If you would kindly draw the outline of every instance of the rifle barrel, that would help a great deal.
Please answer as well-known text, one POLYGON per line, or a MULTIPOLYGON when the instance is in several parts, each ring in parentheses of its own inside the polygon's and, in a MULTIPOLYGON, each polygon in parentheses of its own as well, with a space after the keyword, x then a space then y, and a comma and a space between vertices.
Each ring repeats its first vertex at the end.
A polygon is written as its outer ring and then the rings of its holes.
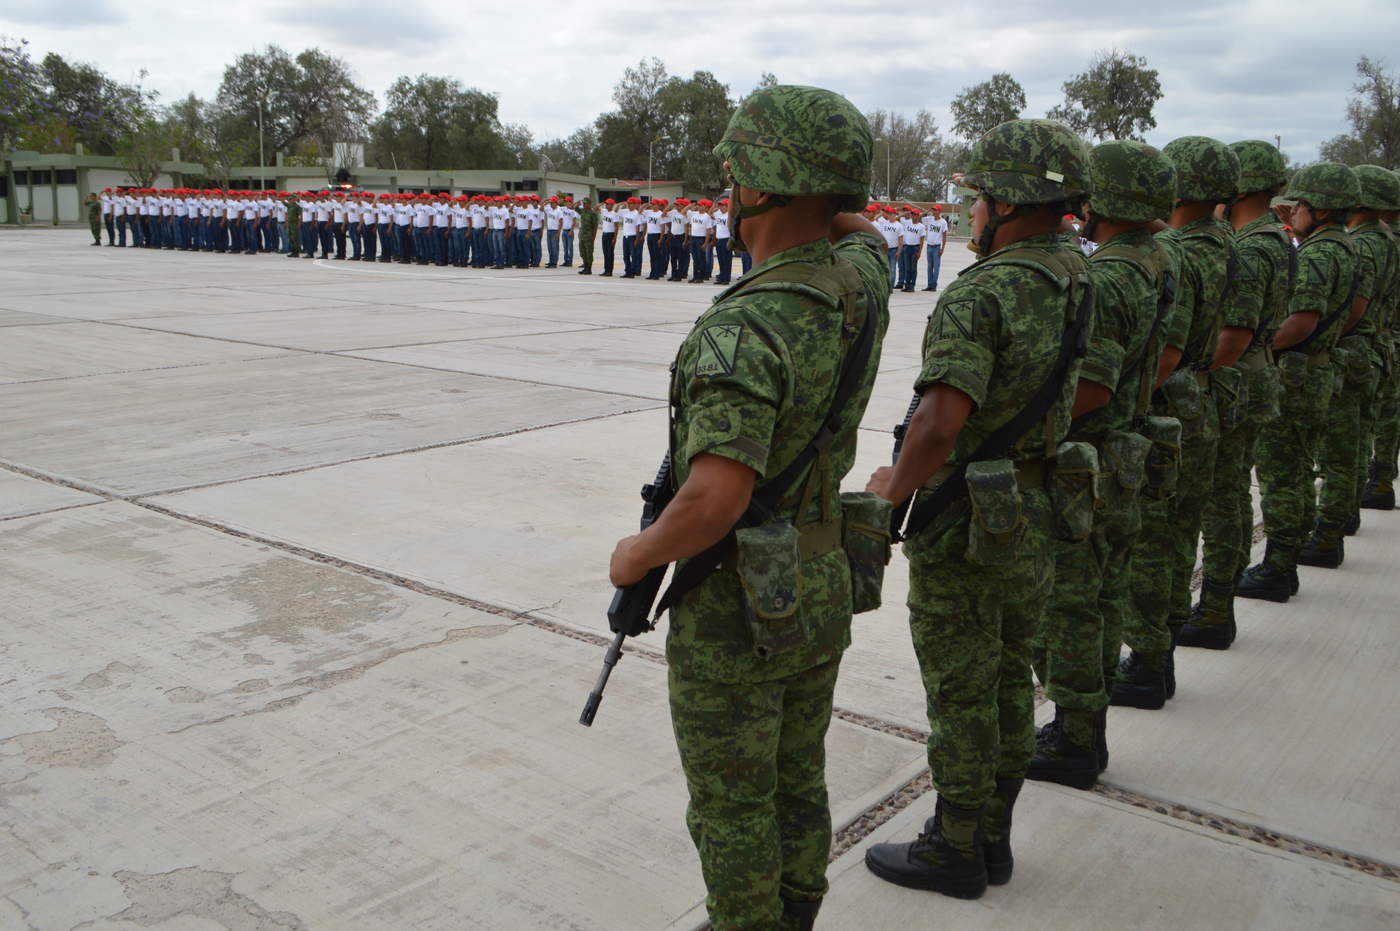
POLYGON ((580 724, 587 727, 591 727, 601 702, 606 685, 613 669, 620 658, 622 651, 622 645, 626 635, 625 631, 617 633, 611 645, 605 654, 602 667, 593 689, 590 693, 579 719, 580 724))

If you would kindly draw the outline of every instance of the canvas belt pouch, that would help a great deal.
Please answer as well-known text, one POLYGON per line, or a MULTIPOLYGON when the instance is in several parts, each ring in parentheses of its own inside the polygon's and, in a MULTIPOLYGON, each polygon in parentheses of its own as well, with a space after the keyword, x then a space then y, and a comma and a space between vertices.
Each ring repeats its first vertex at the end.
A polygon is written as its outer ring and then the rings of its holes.
POLYGON ((1122 515, 1135 515, 1139 512, 1132 506, 1147 482, 1147 463, 1153 444, 1139 433, 1127 431, 1112 431, 1102 440, 1100 460, 1099 509, 1106 519, 1114 520, 1122 515))
POLYGON ((802 567, 799 531, 790 521, 783 519, 736 531, 736 570, 744 594, 746 613, 752 636, 755 655, 764 658, 800 647, 808 640, 808 634, 800 607, 802 567))
POLYGON ((1146 460, 1146 482, 1142 490, 1144 497, 1155 500, 1163 500, 1174 496, 1180 469, 1183 431, 1180 421, 1173 417, 1150 416, 1143 419, 1139 431, 1151 444, 1146 460))
POLYGON ((1210 372, 1211 388, 1215 401, 1222 431, 1231 431, 1238 428, 1244 421, 1247 412, 1248 396, 1248 383, 1245 372, 1240 366, 1226 366, 1210 372))
POLYGON ((1345 354, 1343 361, 1345 372, 1345 382, 1347 386, 1365 390, 1370 388, 1373 378, 1374 368, 1372 364, 1370 350, 1366 337, 1358 334, 1351 334, 1341 340, 1339 347, 1345 354))
POLYGON ((1189 439, 1199 434, 1203 426, 1203 391, 1196 373, 1187 369, 1178 369, 1166 380, 1161 389, 1166 405, 1168 415, 1181 422, 1183 439, 1189 439))
POLYGON ((851 579, 852 613, 857 614, 877 609, 881 604, 883 580, 885 569, 891 557, 891 539, 890 530, 892 503, 870 492, 847 492, 840 495, 843 530, 843 546, 849 563, 851 579))
POLYGON ((1093 529, 1095 508, 1099 497, 1098 481, 1099 459, 1097 451, 1091 443, 1066 440, 1056 448, 1054 469, 1049 487, 1049 495, 1055 517, 1055 532, 1057 539, 1070 542, 1079 542, 1088 538, 1093 529))
POLYGON ((1021 492, 1017 481, 1015 464, 1010 458, 969 463, 965 473, 972 514, 968 527, 967 559, 975 564, 991 567, 1003 566, 1015 561, 1029 524, 1023 512, 1021 492))

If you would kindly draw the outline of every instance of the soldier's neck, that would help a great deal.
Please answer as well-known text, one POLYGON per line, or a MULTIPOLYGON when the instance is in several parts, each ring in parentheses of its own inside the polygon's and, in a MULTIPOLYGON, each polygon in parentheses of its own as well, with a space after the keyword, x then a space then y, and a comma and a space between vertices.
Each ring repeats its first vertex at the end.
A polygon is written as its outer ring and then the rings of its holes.
POLYGON ((1210 202, 1178 202, 1171 215, 1167 225, 1174 229, 1180 229, 1211 215, 1216 205, 1210 202))
POLYGON ((1230 206, 1228 216, 1229 220, 1234 230, 1239 230, 1268 213, 1270 208, 1271 196, 1266 193, 1261 193, 1239 200, 1230 206))

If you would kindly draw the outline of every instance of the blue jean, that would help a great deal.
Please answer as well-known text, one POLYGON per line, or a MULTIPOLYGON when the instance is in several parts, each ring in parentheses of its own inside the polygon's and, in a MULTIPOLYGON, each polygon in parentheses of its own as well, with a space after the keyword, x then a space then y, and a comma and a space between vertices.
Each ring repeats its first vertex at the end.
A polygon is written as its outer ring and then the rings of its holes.
POLYGON ((381 260, 393 258, 396 237, 393 228, 393 224, 388 222, 378 224, 379 256, 381 260))
POLYGON ((614 232, 608 232, 601 235, 601 248, 604 268, 603 275, 611 275, 613 271, 615 247, 617 234, 614 232))
POLYGON ((563 264, 568 265, 572 265, 574 254, 574 234, 572 229, 561 231, 561 237, 563 253, 563 264))
POLYGON ((548 265, 552 267, 557 265, 559 260, 560 230, 546 230, 546 238, 548 254, 548 265))
POLYGON ((401 261, 406 261, 409 255, 411 227, 406 224, 395 224, 395 257, 401 261))
POLYGON ((741 254, 741 264, 742 274, 746 274, 752 269, 752 255, 746 251, 741 254))
POLYGON ((888 258, 890 273, 890 287, 895 289, 899 268, 899 246, 888 247, 888 258))
POLYGON ((489 231, 484 227, 473 229, 472 264, 476 267, 484 267, 492 264, 491 249, 489 242, 489 231))
POLYGON ((900 259, 901 263, 900 276, 901 285, 905 288, 911 290, 915 287, 917 279, 917 264, 919 256, 919 244, 909 245, 902 246, 900 259))
POLYGON ((496 229, 489 230, 490 248, 490 253, 493 266, 497 268, 503 267, 505 263, 505 251, 504 230, 496 229))
POLYGON ((704 237, 691 235, 691 259, 693 266, 690 280, 695 281, 702 280, 708 276, 708 268, 702 267, 705 257, 704 237))
POLYGON ((688 237, 682 234, 673 234, 671 241, 671 278, 679 280, 686 277, 689 266, 690 249, 688 237))
POLYGON ((942 244, 939 245, 931 245, 926 247, 928 272, 928 290, 937 290, 943 248, 942 244))
POLYGON ((715 283, 727 283, 731 281, 732 259, 732 253, 729 247, 729 238, 717 238, 715 247, 719 262, 718 275, 715 283))
POLYGON ((347 236, 352 252, 351 258, 354 260, 359 258, 361 253, 361 227, 359 222, 347 223, 347 236))
POLYGON ((323 259, 329 258, 331 254, 333 242, 333 221, 328 220, 318 222, 318 229, 321 257, 323 259))

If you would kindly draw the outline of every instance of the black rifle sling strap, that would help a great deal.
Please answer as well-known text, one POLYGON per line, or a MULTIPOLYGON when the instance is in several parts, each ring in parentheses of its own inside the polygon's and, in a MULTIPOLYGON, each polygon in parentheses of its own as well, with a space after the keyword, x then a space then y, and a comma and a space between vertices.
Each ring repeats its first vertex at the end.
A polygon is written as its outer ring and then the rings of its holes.
MULTIPOLYGON (((913 506, 907 526, 901 535, 905 540, 920 532, 966 489, 965 471, 970 462, 999 458, 1033 427, 1044 419, 1062 392, 1074 359, 1082 357, 1087 350, 1087 329, 1093 297, 1086 274, 1080 284, 1083 290, 1073 323, 1065 329, 1056 363, 1029 404, 985 439, 966 461, 962 462, 947 479, 938 485, 932 493, 913 506)), ((1047 450, 1047 456, 1053 454, 1053 450, 1047 450)))
MULTIPOLYGON (((1155 306, 1155 315, 1145 340, 1137 353, 1122 365, 1118 382, 1114 390, 1114 397, 1119 396, 1138 376, 1138 400, 1135 412, 1139 417, 1146 410, 1156 372, 1155 364, 1148 372, 1148 356, 1175 300, 1175 278, 1168 261, 1166 269, 1155 271, 1144 264, 1141 250, 1127 245, 1111 245, 1094 252, 1093 261, 1116 261, 1130 266, 1157 290, 1159 296, 1155 306)), ((1069 435, 1073 436, 1082 428, 1107 410, 1107 406, 1088 411, 1071 422, 1069 435)))
MULTIPOLYGON (((1286 293, 1291 293, 1297 270, 1297 251, 1280 225, 1265 225, 1246 234, 1241 238, 1241 242, 1254 237, 1267 236, 1278 239, 1285 249, 1289 259, 1286 283, 1286 293)), ((1271 351, 1271 347, 1264 346, 1261 340, 1270 324, 1275 322, 1266 307, 1261 309, 1260 322, 1253 331, 1250 342, 1245 351, 1246 355, 1259 348, 1271 351)))
MULTIPOLYGON (((867 295, 865 316, 855 342, 847 353, 829 410, 815 436, 782 471, 754 491, 747 509, 735 529, 763 523, 805 470, 830 444, 841 429, 844 409, 859 387, 873 349, 877 303, 867 295)), ((832 295, 812 285, 815 276, 806 263, 789 263, 764 274, 740 293, 747 294, 764 290, 798 291, 824 303, 838 302, 842 312, 843 328, 847 325, 858 290, 864 287, 854 266, 844 263, 836 266, 845 280, 841 295, 832 295), (803 287, 780 287, 785 284, 803 287)), ((736 538, 733 529, 719 541, 682 564, 675 573, 670 584, 656 606, 655 617, 659 616, 707 578, 736 548, 736 538)))
MULTIPOLYGON (((1357 293, 1360 281, 1360 269, 1358 261, 1354 266, 1349 289, 1343 302, 1330 314, 1321 320, 1313 331, 1299 343, 1286 347, 1283 351, 1292 352, 1299 352, 1311 354, 1309 348, 1328 333, 1332 327, 1349 314, 1357 293)), ((1333 239, 1338 237, 1327 237, 1333 239)))

